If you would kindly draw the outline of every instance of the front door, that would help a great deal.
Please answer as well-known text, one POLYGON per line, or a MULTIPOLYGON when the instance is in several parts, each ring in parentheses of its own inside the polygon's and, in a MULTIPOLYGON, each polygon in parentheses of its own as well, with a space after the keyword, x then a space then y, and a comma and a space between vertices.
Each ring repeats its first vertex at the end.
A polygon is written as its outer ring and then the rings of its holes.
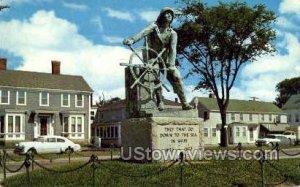
POLYGON ((41 118, 40 121, 40 135, 47 135, 47 118, 41 118))

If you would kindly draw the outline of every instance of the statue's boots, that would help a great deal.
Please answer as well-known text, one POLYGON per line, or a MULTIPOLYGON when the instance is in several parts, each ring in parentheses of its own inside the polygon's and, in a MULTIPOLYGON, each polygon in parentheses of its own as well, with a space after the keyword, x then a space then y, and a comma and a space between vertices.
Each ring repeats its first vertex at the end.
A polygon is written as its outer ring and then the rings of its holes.
POLYGON ((159 111, 163 111, 165 109, 164 104, 165 103, 161 102, 158 104, 158 109, 159 111))
POLYGON ((190 110, 194 108, 189 104, 187 103, 185 95, 183 92, 179 92, 178 95, 180 100, 182 104, 182 110, 190 110))
POLYGON ((193 107, 187 103, 182 103, 182 110, 189 110, 193 109, 193 107))

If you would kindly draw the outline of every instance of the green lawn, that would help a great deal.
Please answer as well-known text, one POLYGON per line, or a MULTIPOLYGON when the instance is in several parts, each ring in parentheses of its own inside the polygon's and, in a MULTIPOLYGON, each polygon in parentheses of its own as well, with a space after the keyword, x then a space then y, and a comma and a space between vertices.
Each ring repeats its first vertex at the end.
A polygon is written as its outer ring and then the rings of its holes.
MULTIPOLYGON (((175 186, 181 186, 181 166, 176 164, 168 168, 169 163, 162 163, 142 164, 128 163, 117 161, 102 161, 97 167, 95 174, 95 186, 175 186)), ((233 184, 243 184, 246 186, 261 186, 261 168, 258 161, 230 161, 202 161, 190 163, 185 163, 182 167, 182 182, 183 186, 229 186, 233 184)), ((93 168, 89 165, 72 173, 52 173, 45 170, 36 170, 30 173, 30 182, 28 182, 25 174, 17 175, 9 178, 2 184, 7 187, 28 186, 93 186, 93 168)), ((273 184, 278 183, 284 180, 284 175, 288 176, 288 181, 284 184, 300 184, 300 159, 286 159, 278 161, 274 161, 270 162, 280 171, 273 169, 269 164, 265 164, 265 184, 273 184)), ((78 167, 84 163, 73 163, 69 165, 56 167, 54 168, 61 171, 68 169, 78 167)))

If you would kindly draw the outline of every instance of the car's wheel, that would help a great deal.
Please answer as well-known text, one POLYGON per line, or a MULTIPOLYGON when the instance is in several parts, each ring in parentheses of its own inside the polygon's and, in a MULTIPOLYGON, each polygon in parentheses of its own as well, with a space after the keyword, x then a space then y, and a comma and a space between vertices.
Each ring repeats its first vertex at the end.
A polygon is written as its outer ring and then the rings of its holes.
POLYGON ((37 154, 37 152, 35 148, 30 148, 27 152, 27 154, 31 154, 32 155, 33 154, 37 154))
POLYGON ((274 143, 272 142, 271 141, 268 145, 272 147, 274 146, 274 143))

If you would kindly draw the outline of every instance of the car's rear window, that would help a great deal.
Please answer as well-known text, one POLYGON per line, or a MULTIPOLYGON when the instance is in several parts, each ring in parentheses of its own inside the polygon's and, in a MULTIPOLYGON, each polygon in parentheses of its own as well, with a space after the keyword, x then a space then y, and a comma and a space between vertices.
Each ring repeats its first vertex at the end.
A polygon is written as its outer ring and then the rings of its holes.
POLYGON ((57 138, 57 142, 65 142, 65 140, 63 139, 57 138))

